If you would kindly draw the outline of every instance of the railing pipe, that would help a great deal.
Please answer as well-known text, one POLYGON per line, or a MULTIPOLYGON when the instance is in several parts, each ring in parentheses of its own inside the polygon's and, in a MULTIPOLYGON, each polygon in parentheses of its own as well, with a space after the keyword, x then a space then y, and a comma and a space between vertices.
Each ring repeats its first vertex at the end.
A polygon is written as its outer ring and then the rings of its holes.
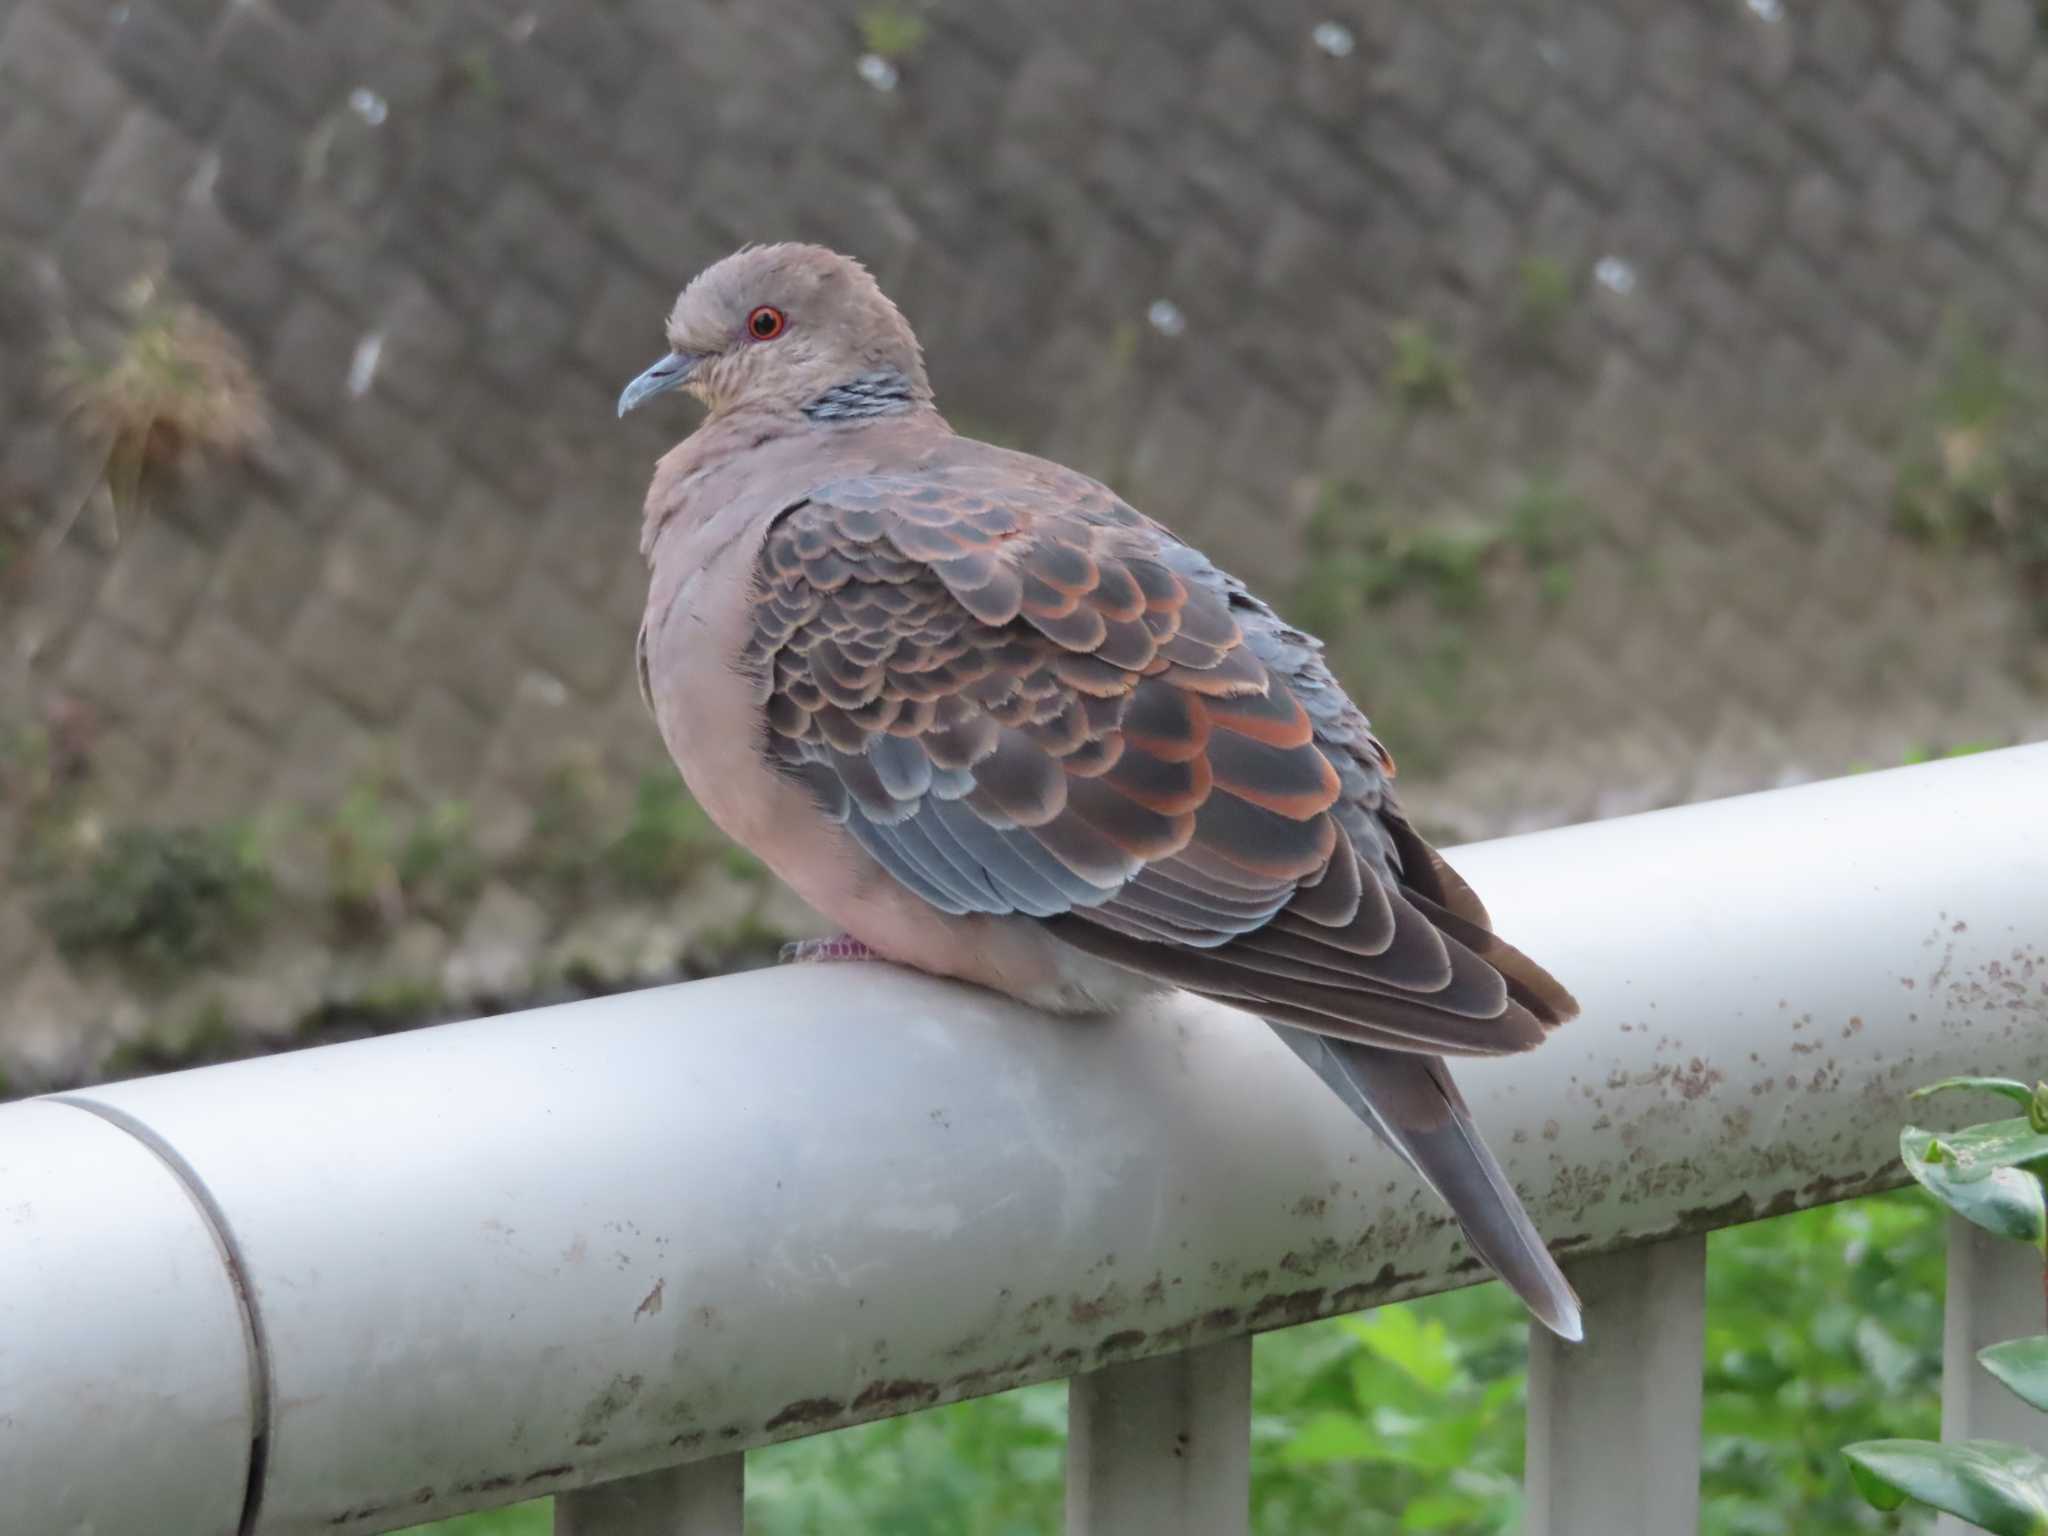
MULTIPOLYGON (((0 1110, 0 1487, 97 1531, 369 1532, 621 1477, 1022 1383, 1075 1374, 1477 1278, 1436 1207, 1269 1032, 1220 1007, 1168 1000, 1101 1023, 1050 1020, 985 994, 878 967, 810 966, 720 979, 112 1086, 0 1110), (102 1175, 52 1149, 89 1138, 106 1147, 102 1175)), ((1456 853, 1502 927, 1578 990, 1587 1015, 1534 1055, 1458 1067, 1489 1138, 1561 1251, 1586 1256, 1894 1184, 1905 1090, 1951 1072, 2048 1076, 2048 747, 2035 747, 1507 840, 1456 853)))
POLYGON ((55 1103, 30 1101, 0 1111, 0 1532, 116 1535, 160 1531, 235 1531, 261 1448, 262 1386, 234 1273, 187 1178, 145 1141, 96 1115, 55 1103))

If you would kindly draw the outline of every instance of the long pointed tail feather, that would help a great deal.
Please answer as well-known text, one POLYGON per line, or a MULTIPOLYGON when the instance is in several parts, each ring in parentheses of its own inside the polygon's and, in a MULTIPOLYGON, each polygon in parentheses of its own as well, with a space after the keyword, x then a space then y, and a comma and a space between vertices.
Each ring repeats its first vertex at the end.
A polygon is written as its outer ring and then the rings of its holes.
POLYGON ((1275 1022, 1271 1026, 1317 1075, 1421 1175, 1455 1215, 1471 1247, 1526 1304, 1533 1315, 1556 1335, 1577 1343, 1583 1335, 1579 1300, 1548 1251, 1496 1159, 1480 1137, 1464 1101, 1440 1058, 1358 1044, 1275 1022))

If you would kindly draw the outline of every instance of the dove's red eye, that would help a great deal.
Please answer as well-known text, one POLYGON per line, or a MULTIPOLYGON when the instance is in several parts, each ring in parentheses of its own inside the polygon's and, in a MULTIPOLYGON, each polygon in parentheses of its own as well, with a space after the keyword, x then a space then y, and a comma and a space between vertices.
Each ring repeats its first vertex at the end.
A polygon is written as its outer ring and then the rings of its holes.
POLYGON ((759 341, 771 340, 780 335, 785 327, 785 317, 782 311, 771 306, 759 306, 751 312, 747 321, 747 330, 752 338, 759 341))

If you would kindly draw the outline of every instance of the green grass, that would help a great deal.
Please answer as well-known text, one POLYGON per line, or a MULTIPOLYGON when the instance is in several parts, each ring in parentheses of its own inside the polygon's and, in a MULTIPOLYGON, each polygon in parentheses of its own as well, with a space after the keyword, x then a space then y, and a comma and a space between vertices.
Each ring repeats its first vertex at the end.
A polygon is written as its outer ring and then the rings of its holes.
POLYGON ((358 937, 395 926, 409 915, 426 914, 446 922, 458 921, 482 886, 486 872, 472 835, 473 814, 465 801, 444 800, 417 811, 408 805, 395 771, 386 769, 360 777, 321 828, 326 852, 328 901, 344 932, 358 937))
POLYGON ((1556 258, 1545 255, 1533 255, 1522 260, 1517 274, 1516 321, 1526 336, 1533 340, 1545 339, 1554 333, 1566 316, 1574 296, 1574 278, 1571 270, 1556 258))
POLYGON ((1323 483, 1304 529, 1307 560, 1287 606, 1295 621, 1328 642, 1335 671, 1359 689, 1361 702, 1405 766, 1426 776, 1442 770, 1472 708, 1465 690, 1469 659, 1485 643, 1492 608, 1519 587, 1534 592, 1553 609, 1570 600, 1574 562, 1590 536, 1590 513, 1556 475, 1539 470, 1525 476, 1499 507, 1415 521, 1379 504, 1362 483, 1340 479, 1323 483), (1389 623, 1388 612, 1403 602, 1398 623, 1389 623))
MULTIPOLYGON (((1908 1190, 1731 1229, 1710 1240, 1704 1410, 1704 1536, 1842 1536, 1867 1530, 1918 1531, 1913 1521, 1877 1522, 1856 1495, 1838 1448, 1857 1438, 1935 1434, 1944 1271, 1942 1216, 1923 1195, 1908 1190)), ((1525 1394, 1525 1333, 1520 1309, 1495 1284, 1263 1336, 1256 1345, 1253 1430, 1253 1528, 1262 1536, 1385 1536, 1416 1531, 1452 1536, 1504 1536, 1518 1527, 1525 1394)), ((812 1536, 868 1530, 899 1536, 1035 1536, 1060 1529, 1065 1390, 1056 1383, 775 1447, 748 1458, 749 1530, 759 1536, 812 1536)), ((544 1502, 426 1528, 443 1536, 547 1536, 550 1511, 544 1502)))
POLYGON ((42 918, 49 932, 66 951, 76 955, 105 953, 145 971, 173 975, 225 957, 255 929, 272 886, 251 829, 239 823, 218 827, 127 827, 116 830, 78 866, 60 875, 42 901, 42 918))
POLYGON ((626 825, 605 848, 600 863, 619 886, 642 896, 668 896, 686 885, 708 858, 721 857, 728 871, 739 878, 759 878, 763 869, 750 855, 726 842, 674 773, 662 772, 644 776, 638 784, 626 825))
POLYGON ((2035 627, 2048 633, 2048 429, 2044 429, 2043 403, 2048 400, 2048 378, 2019 370, 1985 343, 1972 325, 1951 326, 1944 371, 1909 431, 1895 486, 1897 523, 1904 531, 1936 547, 1975 546, 1991 550, 2016 580, 2035 627))
POLYGON ((868 52, 892 60, 906 58, 917 52, 928 38, 929 27, 924 17, 911 7, 899 3, 866 5, 857 15, 856 22, 862 44, 868 52))
POLYGON ((1386 378, 1390 392, 1403 409, 1413 412, 1461 410, 1470 403, 1470 389, 1462 362, 1419 321, 1396 325, 1391 334, 1395 353, 1386 378))

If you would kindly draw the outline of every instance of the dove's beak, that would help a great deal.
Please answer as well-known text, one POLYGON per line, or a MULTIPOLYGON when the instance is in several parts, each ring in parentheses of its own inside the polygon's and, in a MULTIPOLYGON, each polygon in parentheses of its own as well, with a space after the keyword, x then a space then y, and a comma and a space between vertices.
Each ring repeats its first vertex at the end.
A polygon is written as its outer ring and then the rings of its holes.
POLYGON ((642 373, 626 386, 618 401, 617 412, 620 417, 652 397, 667 392, 684 384, 702 360, 698 355, 673 352, 642 373))

